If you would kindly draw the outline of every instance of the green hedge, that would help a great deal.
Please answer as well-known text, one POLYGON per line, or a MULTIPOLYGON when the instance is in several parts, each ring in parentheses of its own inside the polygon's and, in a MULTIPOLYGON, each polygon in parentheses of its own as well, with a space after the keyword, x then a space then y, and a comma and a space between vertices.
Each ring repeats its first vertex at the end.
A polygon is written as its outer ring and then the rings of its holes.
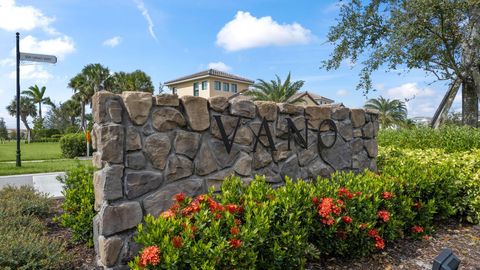
POLYGON ((447 152, 457 152, 480 148, 480 129, 468 127, 447 126, 437 130, 425 127, 409 129, 392 130, 388 129, 381 130, 378 137, 378 142, 380 146, 389 146, 401 148, 416 149, 421 149, 438 148, 443 149, 447 152))
POLYGON ((85 156, 87 151, 87 148, 85 136, 83 133, 78 133, 76 134, 67 134, 63 136, 60 140, 60 145, 62 153, 63 156, 67 158, 72 158, 80 156, 85 156))
POLYGON ((63 193, 65 200, 62 206, 64 213, 60 216, 60 221, 63 226, 71 228, 73 233, 72 237, 74 241, 85 242, 89 246, 93 246, 93 218, 95 214, 94 205, 94 195, 93 180, 94 166, 89 166, 79 165, 78 167, 67 171, 65 177, 59 179, 64 185, 63 193))
POLYGON ((1 269, 72 269, 72 257, 67 253, 65 243, 47 236, 47 228, 40 218, 50 214, 50 208, 52 205, 52 200, 48 198, 44 194, 40 194, 31 187, 23 187, 18 188, 7 187, 0 191, 0 263, 1 269))
POLYGON ((480 167, 476 159, 480 154, 480 150, 464 153, 446 154, 440 150, 431 150, 427 153, 394 149, 381 149, 380 162, 381 174, 366 172, 361 174, 339 173, 332 175, 332 179, 318 179, 313 182, 293 182, 287 179, 286 185, 274 190, 259 176, 246 187, 237 176, 225 180, 220 194, 211 193, 190 199, 182 194, 175 195, 176 203, 158 218, 147 216, 144 225, 139 225, 136 241, 146 248, 129 264, 132 269, 202 269, 303 269, 308 257, 318 258, 325 255, 360 256, 385 247, 388 242, 406 236, 414 238, 429 238, 434 220, 452 217, 458 217, 478 224, 480 209, 480 167))

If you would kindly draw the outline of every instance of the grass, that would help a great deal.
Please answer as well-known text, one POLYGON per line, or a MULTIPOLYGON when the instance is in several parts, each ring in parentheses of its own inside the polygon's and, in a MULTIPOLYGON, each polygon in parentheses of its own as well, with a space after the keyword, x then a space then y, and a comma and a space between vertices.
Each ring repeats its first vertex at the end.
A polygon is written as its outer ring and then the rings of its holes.
POLYGON ((79 160, 71 159, 69 160, 55 160, 54 162, 50 161, 38 162, 23 162, 21 167, 17 168, 15 163, 0 163, 0 176, 9 175, 28 174, 35 173, 58 172, 62 172, 80 166, 78 164, 91 165, 92 160, 79 160))
MULTIPOLYGON (((27 144, 22 141, 21 146, 21 160, 45 160, 60 159, 62 158, 60 146, 59 142, 39 142, 27 144)), ((8 141, 4 143, 0 143, 0 162, 5 161, 15 161, 16 157, 16 141, 8 141)))

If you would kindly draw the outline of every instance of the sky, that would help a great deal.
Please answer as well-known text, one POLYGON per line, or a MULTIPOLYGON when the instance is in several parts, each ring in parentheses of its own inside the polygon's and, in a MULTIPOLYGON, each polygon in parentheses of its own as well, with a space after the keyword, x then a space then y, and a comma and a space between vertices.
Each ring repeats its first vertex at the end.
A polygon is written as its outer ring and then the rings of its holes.
MULTIPOLYGON (((322 61, 328 59, 335 46, 326 42, 328 31, 336 22, 340 10, 338 1, 280 0, 251 0, 235 1, 213 0, 186 0, 166 1, 144 0, 110 0, 28 1, 0 0, 0 117, 4 118, 9 128, 15 127, 15 119, 9 115, 5 108, 15 96, 15 32, 21 32, 20 52, 56 55, 59 61, 55 64, 23 63, 21 68, 21 90, 36 84, 47 88, 46 94, 56 103, 63 102, 71 98, 72 90, 67 87, 68 81, 90 63, 101 63, 113 72, 122 71, 129 72, 140 69, 150 75, 157 93, 160 83, 210 68, 218 69, 254 80, 258 79, 271 80, 277 75, 284 79, 290 71, 293 80, 305 80, 303 90, 327 97, 348 107, 362 107, 367 99, 382 96, 386 98, 406 100, 409 116, 432 116, 448 87, 445 83, 434 82, 434 78, 419 70, 378 71, 373 74, 373 84, 376 91, 365 96, 361 90, 356 90, 361 64, 345 61, 337 71, 327 71, 321 68, 322 61)), ((462 107, 458 96, 453 105, 453 111, 462 107)))

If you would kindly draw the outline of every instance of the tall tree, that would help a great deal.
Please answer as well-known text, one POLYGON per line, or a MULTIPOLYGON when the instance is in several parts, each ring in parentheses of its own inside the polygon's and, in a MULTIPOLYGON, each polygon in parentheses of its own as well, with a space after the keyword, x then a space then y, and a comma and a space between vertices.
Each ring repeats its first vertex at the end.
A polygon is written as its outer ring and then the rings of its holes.
POLYGON ((368 109, 373 109, 379 111, 379 116, 378 120, 382 128, 390 127, 395 125, 400 126, 404 125, 407 118, 407 110, 404 102, 396 99, 390 100, 391 99, 386 99, 381 96, 375 99, 371 99, 367 101, 364 107, 368 109))
POLYGON ((331 58, 323 62, 323 66, 328 70, 338 68, 343 60, 348 59, 355 63, 360 59, 363 66, 360 73, 360 81, 357 88, 362 89, 367 93, 372 89, 371 75, 373 71, 385 67, 391 70, 395 70, 399 67, 406 67, 410 69, 421 69, 430 73, 438 80, 450 81, 450 87, 434 117, 439 121, 446 116, 459 87, 463 86, 463 121, 470 125, 476 125, 478 114, 478 100, 480 93, 480 0, 372 0, 368 1, 350 0, 344 2, 341 8, 338 24, 330 29, 328 36, 328 41, 336 45, 331 58))
POLYGON ((8 138, 8 131, 6 127, 6 122, 5 124, 4 118, 0 118, 0 140, 7 140, 8 138))
POLYGON ((79 73, 69 81, 68 87, 74 90, 74 94, 71 98, 81 104, 81 127, 85 129, 85 106, 90 102, 91 98, 93 95, 93 89, 88 86, 87 79, 85 75, 81 73, 79 73))
POLYGON ((69 117, 71 125, 75 125, 75 121, 76 117, 80 116, 82 112, 81 106, 79 102, 78 101, 74 99, 70 99, 60 105, 61 113, 62 113, 69 117))
MULTIPOLYGON (((63 133, 65 133, 65 130, 69 127, 75 126, 75 116, 72 121, 70 109, 68 104, 70 100, 68 102, 62 103, 55 107, 54 107, 46 113, 44 125, 45 125, 45 128, 58 130, 63 133)), ((77 102, 71 101, 77 105, 76 110, 76 116, 79 116, 81 111, 80 104, 77 102)))
POLYGON ((269 101, 273 101, 279 103, 294 103, 298 102, 302 99, 300 98, 291 99, 291 97, 295 95, 303 87, 304 83, 302 80, 298 81, 291 82, 291 74, 289 73, 283 84, 278 75, 275 75, 277 80, 272 80, 268 82, 258 78, 258 82, 254 84, 252 90, 248 90, 245 94, 252 97, 255 100, 269 101))
MULTIPOLYGON (((36 117, 37 115, 37 110, 34 103, 33 103, 31 99, 27 98, 28 97, 21 96, 20 99, 20 119, 23 123, 29 134, 31 130, 30 127, 28 123, 28 117, 36 117)), ((14 98, 11 103, 11 104, 6 107, 7 110, 11 116, 16 116, 16 99, 14 98)))
POLYGON ((116 72, 110 77, 106 80, 105 85, 105 89, 114 93, 120 93, 124 91, 136 91, 149 92, 153 93, 154 89, 153 84, 149 75, 144 72, 140 70, 135 71, 130 73, 122 72, 116 72))
POLYGON ((41 119, 42 117, 42 104, 45 104, 51 106, 55 106, 52 102, 49 97, 45 97, 46 86, 42 86, 41 89, 38 85, 34 85, 29 87, 29 90, 26 90, 22 91, 22 94, 27 96, 29 98, 35 103, 38 104, 38 115, 41 119))
POLYGON ((85 76, 86 80, 87 87, 92 88, 92 92, 94 93, 98 91, 103 90, 105 86, 104 84, 106 80, 110 77, 110 72, 108 68, 98 63, 94 64, 91 64, 87 65, 82 69, 81 73, 85 76))

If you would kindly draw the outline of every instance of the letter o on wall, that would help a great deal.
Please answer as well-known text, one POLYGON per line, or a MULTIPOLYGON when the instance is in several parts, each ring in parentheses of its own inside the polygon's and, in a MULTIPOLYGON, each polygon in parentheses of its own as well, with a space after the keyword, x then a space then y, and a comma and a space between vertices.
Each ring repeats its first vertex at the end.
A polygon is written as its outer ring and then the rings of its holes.
POLYGON ((324 149, 332 148, 335 144, 338 136, 338 130, 336 125, 334 121, 330 119, 325 119, 319 124, 318 131, 318 144, 319 150, 324 149), (325 144, 322 139, 321 134, 321 129, 323 125, 328 125, 334 132, 334 140, 332 144, 328 145, 325 144))

